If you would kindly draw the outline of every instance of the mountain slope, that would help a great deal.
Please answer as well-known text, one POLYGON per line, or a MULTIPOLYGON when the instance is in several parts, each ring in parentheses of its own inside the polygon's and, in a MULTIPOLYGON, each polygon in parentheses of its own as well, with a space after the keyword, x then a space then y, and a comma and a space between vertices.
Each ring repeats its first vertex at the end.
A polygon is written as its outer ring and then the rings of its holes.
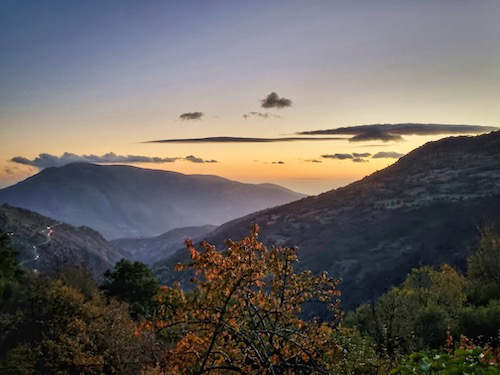
POLYGON ((94 228, 108 238, 155 236, 173 228, 207 224, 205 223, 219 224, 257 210, 293 201, 304 196, 276 185, 257 185, 240 183, 215 176, 203 175, 185 175, 180 173, 146 169, 120 165, 107 166, 84 163, 74 163, 62 167, 45 169, 36 175, 10 187, 0 190, 0 203, 6 203, 35 211, 43 215, 75 225, 84 225, 94 228))
POLYGON ((169 256, 181 247, 186 239, 196 240, 215 230, 216 226, 212 225, 194 227, 186 227, 173 229, 161 235, 147 238, 124 238, 110 241, 130 253, 133 260, 137 260, 148 264, 152 264, 169 256))
POLYGON ((4 204, 0 206, 0 231, 7 232, 10 238, 10 247, 18 253, 18 258, 21 264, 25 268, 36 270, 45 273, 50 273, 59 270, 65 265, 71 265, 86 264, 94 275, 99 278, 105 270, 112 268, 117 261, 130 255, 115 245, 108 242, 97 232, 87 227, 81 227, 77 228, 67 224, 53 220, 33 212, 4 204))
MULTIPOLYGON (((298 247, 301 268, 317 271, 325 270, 333 275, 342 277, 343 303, 348 308, 375 298, 392 285, 399 283, 411 268, 425 264, 436 265, 446 262, 463 266, 469 248, 477 237, 479 227, 486 223, 500 224, 500 131, 475 137, 452 137, 429 143, 413 151, 391 166, 347 186, 288 204, 258 212, 222 225, 206 237, 209 242, 221 245, 226 238, 238 239, 247 234, 251 224, 256 222, 261 228, 261 237, 267 244, 281 244, 298 247)), ((186 252, 181 250, 169 259, 156 265, 157 272, 167 281, 179 276, 173 272, 173 264, 186 259, 186 252)))

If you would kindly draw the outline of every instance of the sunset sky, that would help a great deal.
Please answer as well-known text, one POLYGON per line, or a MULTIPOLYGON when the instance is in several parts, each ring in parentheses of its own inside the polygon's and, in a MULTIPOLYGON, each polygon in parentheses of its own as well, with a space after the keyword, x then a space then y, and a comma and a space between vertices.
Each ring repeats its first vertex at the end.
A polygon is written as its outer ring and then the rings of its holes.
MULTIPOLYGON (((496 0, 264 1, 37 1, 1 0, 0 9, 0 187, 7 186, 38 172, 41 167, 32 160, 40 154, 102 155, 107 153, 177 159, 169 162, 132 162, 136 166, 189 173, 214 174, 245 182, 274 182, 304 193, 319 193, 355 180, 396 161, 394 157, 372 158, 380 152, 404 154, 428 141, 448 136, 441 131, 424 135, 403 132, 400 140, 375 139, 352 142, 352 134, 302 135, 298 132, 381 123, 420 123, 500 126, 500 1, 496 0), (155 140, 201 138, 207 137, 249 137, 254 138, 319 137, 346 138, 337 140, 312 140, 254 143, 243 142, 147 143, 155 140), (274 91, 278 99, 266 106, 263 100, 274 91), (15 157, 23 157, 29 162, 10 161, 15 157), (353 153, 371 155, 358 158, 353 153)), ((484 130, 465 130, 460 133, 473 134, 484 130)))

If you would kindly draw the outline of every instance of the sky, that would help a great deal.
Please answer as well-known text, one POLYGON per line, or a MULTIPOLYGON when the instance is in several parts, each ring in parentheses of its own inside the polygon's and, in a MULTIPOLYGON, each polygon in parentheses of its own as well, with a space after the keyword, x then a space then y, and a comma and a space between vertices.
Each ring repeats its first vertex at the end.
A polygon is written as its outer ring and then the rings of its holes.
MULTIPOLYGON (((431 140, 449 135, 439 131, 426 134, 405 133, 398 139, 373 139, 354 142, 348 133, 329 136, 344 139, 267 142, 147 142, 156 140, 219 137, 278 138, 305 137, 301 132, 378 123, 420 123, 500 126, 500 2, 496 0, 465 0, 223 1, 70 1, 45 1, 1 0, 0 13, 0 187, 7 186, 38 172, 45 164, 34 161, 39 154, 47 154, 58 162, 114 153, 115 157, 86 158, 82 160, 115 161, 150 168, 200 174, 214 174, 245 182, 273 182, 311 195, 346 184, 393 163, 398 157, 431 140), (164 159, 145 162, 127 155, 164 159), (382 151, 391 157, 372 157, 382 151), (274 100, 262 101, 274 92, 274 100), (65 153, 75 154, 59 160, 65 153)), ((328 137, 315 134, 310 138, 328 137)))

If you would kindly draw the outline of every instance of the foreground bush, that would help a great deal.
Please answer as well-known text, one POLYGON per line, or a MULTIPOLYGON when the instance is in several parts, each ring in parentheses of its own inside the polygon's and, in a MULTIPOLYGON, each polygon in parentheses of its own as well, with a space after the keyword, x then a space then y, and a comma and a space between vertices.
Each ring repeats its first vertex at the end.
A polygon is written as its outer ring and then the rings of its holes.
POLYGON ((135 324, 129 315, 127 305, 112 300, 108 302, 96 289, 88 296, 59 279, 46 279, 36 276, 27 279, 23 294, 19 296, 13 309, 0 315, 0 343, 3 355, 0 359, 0 372, 7 374, 138 374, 146 357, 142 354, 146 348, 144 340, 133 335, 135 324))
POLYGON ((338 348, 334 343, 332 334, 339 317, 337 309, 339 292, 336 288, 338 281, 330 278, 325 273, 315 277, 308 271, 297 273, 293 267, 297 260, 296 251, 291 248, 276 247, 269 249, 257 240, 259 228, 255 227, 250 237, 238 242, 228 242, 226 251, 219 251, 212 245, 203 242, 201 252, 188 242, 192 260, 191 264, 178 266, 178 270, 188 270, 194 272, 195 291, 187 297, 179 287, 170 288, 164 287, 157 297, 160 307, 158 318, 144 324, 143 329, 154 330, 168 342, 161 365, 156 372, 172 374, 234 373, 257 374, 318 374, 329 373, 328 358, 332 358, 338 348), (326 322, 317 320, 305 321, 300 318, 304 303, 314 301, 328 305, 332 313, 330 320, 326 322))
POLYGON ((480 375, 491 375, 500 374, 500 369, 497 364, 497 359, 494 354, 488 349, 477 347, 475 348, 462 348, 455 350, 452 354, 444 353, 434 353, 436 354, 421 352, 413 353, 403 365, 391 371, 391 374, 398 375, 411 375, 416 374, 465 375, 469 374, 480 375))

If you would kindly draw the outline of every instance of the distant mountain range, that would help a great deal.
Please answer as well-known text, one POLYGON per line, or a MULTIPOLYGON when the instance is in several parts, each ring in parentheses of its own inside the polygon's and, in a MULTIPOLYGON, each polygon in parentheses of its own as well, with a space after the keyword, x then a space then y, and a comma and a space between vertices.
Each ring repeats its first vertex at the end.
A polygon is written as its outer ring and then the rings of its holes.
MULTIPOLYGON (((446 263, 463 266, 471 246, 478 237, 480 227, 487 224, 500 225, 500 131, 474 137, 451 137, 428 143, 403 157, 394 164, 361 180, 341 188, 284 205, 260 211, 224 224, 205 237, 209 242, 221 246, 225 239, 237 240, 247 235, 251 224, 256 223, 261 227, 261 237, 266 243, 292 246, 298 249, 301 270, 325 271, 342 278, 343 303, 346 309, 374 299, 390 287, 400 282, 413 267, 446 263)), ((170 257, 155 264, 155 270, 165 282, 181 277, 173 269, 176 262, 188 260, 186 250, 181 249, 170 257)))
POLYGON ((152 264, 171 255, 183 245, 186 239, 190 239, 194 241, 199 241, 202 237, 215 230, 218 226, 210 225, 205 226, 176 228, 158 236, 146 238, 126 238, 110 241, 128 252, 133 260, 137 260, 147 264, 152 264))
POLYGON ((31 210, 54 219, 74 225, 85 225, 97 230, 108 239, 155 236, 174 228, 212 224, 219 224, 255 211, 293 201, 303 197, 303 195, 273 184, 246 184, 211 175, 186 175, 174 172, 145 169, 121 165, 97 165, 85 163, 75 163, 60 167, 46 168, 39 173, 10 187, 0 190, 0 203, 6 203, 31 210))
POLYGON ((106 270, 113 267, 116 262, 123 258, 131 258, 130 254, 105 240, 99 233, 87 227, 76 227, 53 220, 28 210, 17 208, 5 204, 0 206, 0 231, 8 233, 10 240, 9 246, 18 253, 18 258, 22 267, 44 273, 50 273, 59 271, 68 265, 78 265, 85 264, 98 280, 106 270))

